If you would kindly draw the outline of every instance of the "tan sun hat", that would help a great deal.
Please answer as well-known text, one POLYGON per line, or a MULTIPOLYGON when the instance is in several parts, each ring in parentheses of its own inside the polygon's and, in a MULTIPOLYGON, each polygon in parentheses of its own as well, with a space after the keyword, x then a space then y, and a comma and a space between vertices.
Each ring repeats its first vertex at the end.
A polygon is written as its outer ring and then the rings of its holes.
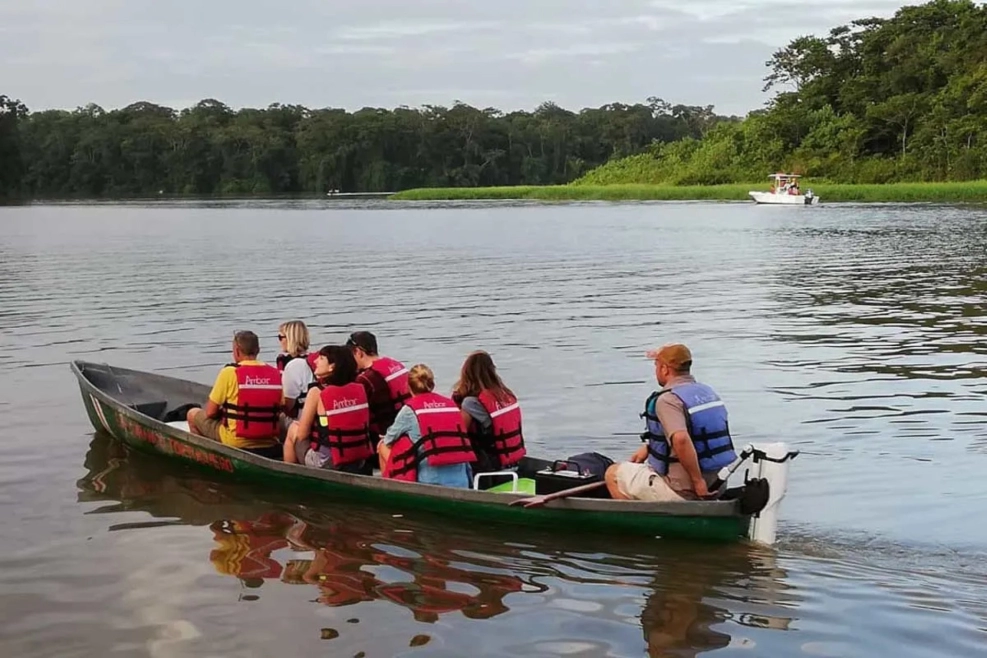
POLYGON ((691 352, 684 344, 678 343, 670 343, 664 345, 657 349, 651 350, 646 353, 647 357, 652 360, 658 360, 670 366, 675 370, 681 370, 690 366, 693 359, 691 352))

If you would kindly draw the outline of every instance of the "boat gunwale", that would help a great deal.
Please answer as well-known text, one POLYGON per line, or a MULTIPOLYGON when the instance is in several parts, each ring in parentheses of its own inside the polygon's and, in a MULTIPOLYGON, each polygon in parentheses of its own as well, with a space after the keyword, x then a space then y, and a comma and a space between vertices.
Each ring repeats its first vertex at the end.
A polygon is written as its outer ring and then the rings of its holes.
MULTIPOLYGON (((205 386, 201 383, 151 372, 115 367, 108 364, 74 359, 69 365, 87 394, 93 395, 119 413, 141 425, 180 442, 248 464, 258 469, 277 472, 281 475, 328 482, 360 489, 371 489, 412 496, 423 496, 457 502, 498 506, 509 506, 512 501, 530 498, 530 494, 482 491, 387 479, 377 476, 367 476, 276 461, 187 432, 140 412, 101 388, 86 376, 85 367, 106 368, 113 377, 116 373, 167 380, 178 383, 205 386)), ((573 497, 548 501, 543 508, 576 512, 610 512, 632 517, 638 515, 676 517, 746 518, 739 511, 739 501, 710 501, 654 502, 573 497)), ((149 445, 149 450, 166 457, 182 458, 149 445)), ((515 507, 520 513, 526 510, 522 507, 515 507)))

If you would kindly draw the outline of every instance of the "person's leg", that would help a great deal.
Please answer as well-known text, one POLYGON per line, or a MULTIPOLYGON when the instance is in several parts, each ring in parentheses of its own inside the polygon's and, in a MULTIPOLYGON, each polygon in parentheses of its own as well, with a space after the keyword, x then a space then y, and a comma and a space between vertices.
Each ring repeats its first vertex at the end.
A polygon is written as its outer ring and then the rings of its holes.
POLYGON ((296 421, 282 412, 279 416, 279 434, 278 438, 279 442, 283 444, 286 440, 288 431, 289 431, 292 424, 296 421))
POLYGON ((686 500, 672 489, 665 478, 657 474, 646 464, 623 462, 609 467, 605 478, 612 497, 616 499, 633 500, 652 502, 676 502, 686 500), (614 488, 610 489, 612 481, 614 488))
POLYGON ((189 431, 192 433, 199 433, 195 423, 195 419, 199 413, 202 413, 202 409, 198 407, 193 407, 188 410, 186 415, 186 419, 189 426, 189 431))
POLYGON ((289 428, 282 449, 282 453, 283 461, 287 463, 301 464, 305 464, 305 456, 311 446, 311 441, 306 438, 299 438, 298 431, 298 423, 294 422, 289 428))
POLYGON ((219 428, 221 423, 219 419, 208 418, 205 413, 201 408, 194 408, 189 410, 187 417, 190 432, 215 441, 220 442, 219 428))
POLYGON ((628 500, 629 498, 620 489, 617 484, 617 474, 620 463, 609 466, 605 473, 605 480, 608 491, 610 494, 611 498, 618 500, 628 500))

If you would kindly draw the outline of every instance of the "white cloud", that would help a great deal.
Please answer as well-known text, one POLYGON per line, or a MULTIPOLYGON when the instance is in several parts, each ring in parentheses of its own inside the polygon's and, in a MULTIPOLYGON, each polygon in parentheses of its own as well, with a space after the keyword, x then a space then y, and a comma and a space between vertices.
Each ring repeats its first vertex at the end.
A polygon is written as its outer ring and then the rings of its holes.
POLYGON ((541 63, 548 60, 590 56, 596 57, 598 56, 632 52, 640 48, 639 44, 629 43, 587 43, 585 44, 576 44, 554 48, 536 48, 514 53, 510 53, 504 56, 508 59, 514 59, 529 63, 541 63))
POLYGON ((336 31, 337 38, 348 40, 369 40, 396 39, 408 37, 417 37, 442 33, 464 33, 495 29, 500 24, 493 22, 455 22, 437 23, 391 22, 364 26, 354 26, 344 27, 336 31))

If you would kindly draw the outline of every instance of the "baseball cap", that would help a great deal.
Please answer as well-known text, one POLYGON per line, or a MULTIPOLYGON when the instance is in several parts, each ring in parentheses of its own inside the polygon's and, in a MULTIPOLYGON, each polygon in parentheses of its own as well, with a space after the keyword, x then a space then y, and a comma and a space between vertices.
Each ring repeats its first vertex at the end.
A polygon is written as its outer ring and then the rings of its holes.
POLYGON ((649 359, 658 360, 668 365, 676 370, 679 370, 690 367, 693 359, 691 352, 684 344, 678 343, 670 343, 664 345, 657 349, 649 350, 646 354, 649 359))

